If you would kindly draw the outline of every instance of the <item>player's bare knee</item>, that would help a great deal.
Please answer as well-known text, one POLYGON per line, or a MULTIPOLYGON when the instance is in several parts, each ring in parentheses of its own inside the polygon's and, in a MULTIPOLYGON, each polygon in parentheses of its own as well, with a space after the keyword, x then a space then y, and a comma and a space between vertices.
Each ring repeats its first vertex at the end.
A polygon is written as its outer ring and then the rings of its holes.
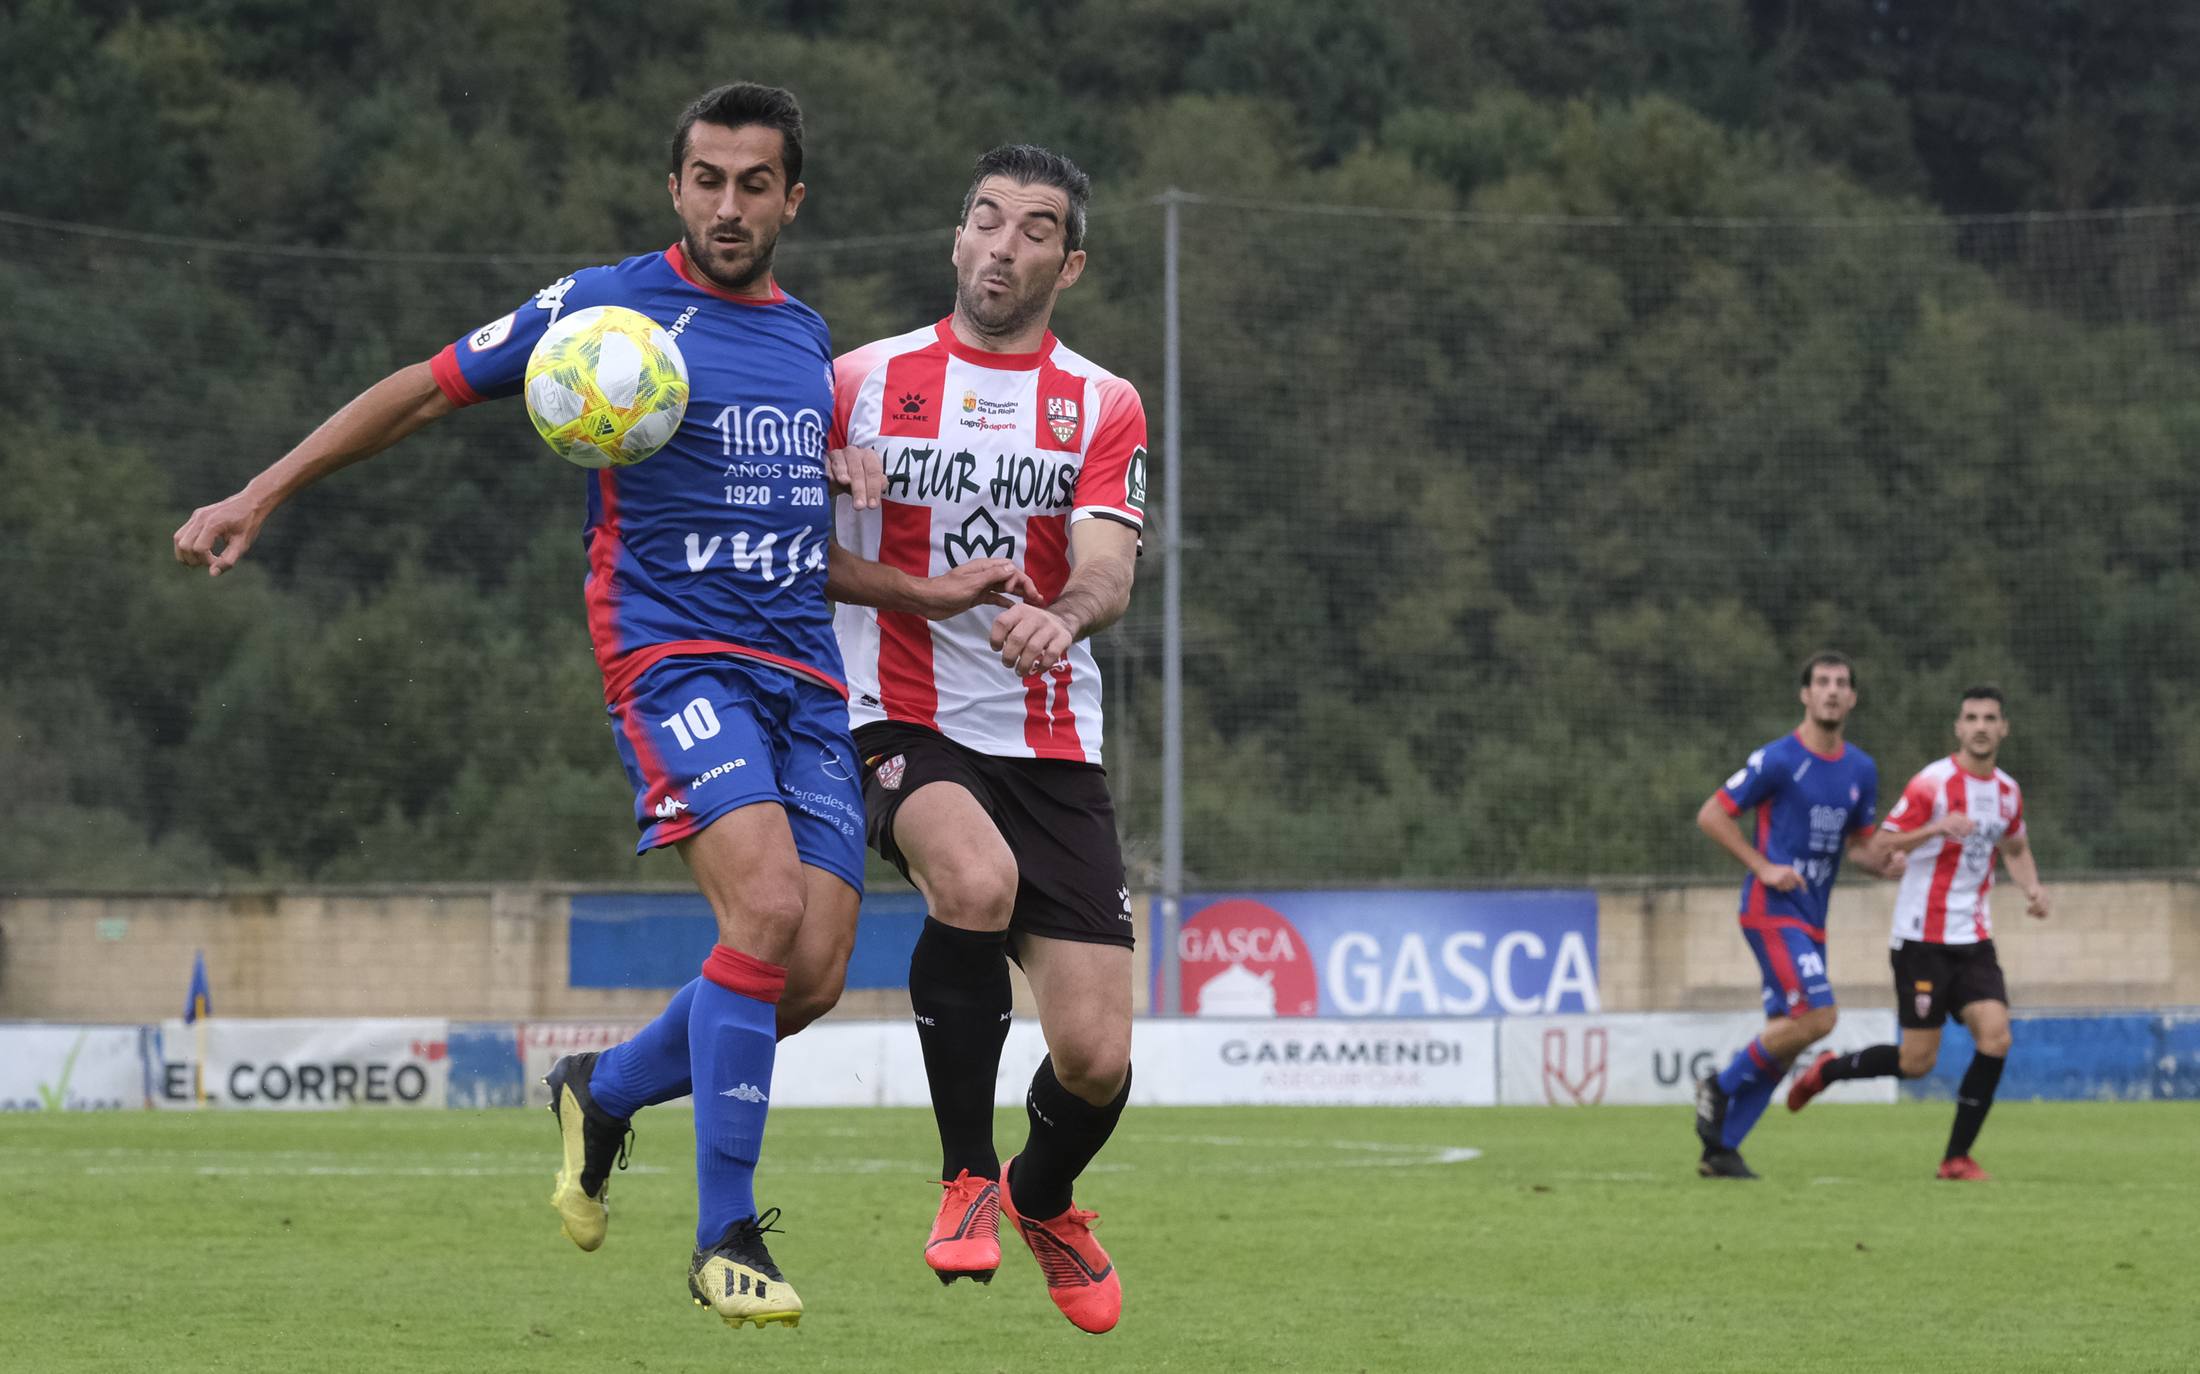
POLYGON ((1937 1045, 1930 1047, 1915 1047, 1905 1044, 1900 1047, 1898 1054, 1898 1066, 1900 1075, 1907 1080, 1924 1077, 1932 1071, 1937 1060, 1937 1045))
POLYGON ((1797 1029, 1808 1037, 1809 1042, 1816 1042, 1831 1034, 1837 1025, 1838 1011, 1837 1007, 1828 1006, 1811 1009, 1794 1019, 1797 1029))
POLYGON ((1052 1056, 1056 1079, 1070 1093, 1095 1106, 1107 1105, 1119 1095, 1129 1072, 1129 1046, 1108 1041, 1070 1046, 1052 1056))
POLYGON ((1991 1057, 2004 1058, 2009 1054, 2013 1040, 2012 1029, 2006 1024, 1996 1027, 1987 1028, 1976 1039, 1977 1052, 1991 1057))
POLYGON ((955 870, 950 878, 930 882, 933 918, 960 929, 987 931, 1007 929, 1013 912, 1019 877, 1013 864, 973 863, 955 870))
POLYGON ((803 919, 805 904, 800 885, 760 886, 735 898, 714 904, 720 942, 777 961, 785 959, 792 948, 803 919))

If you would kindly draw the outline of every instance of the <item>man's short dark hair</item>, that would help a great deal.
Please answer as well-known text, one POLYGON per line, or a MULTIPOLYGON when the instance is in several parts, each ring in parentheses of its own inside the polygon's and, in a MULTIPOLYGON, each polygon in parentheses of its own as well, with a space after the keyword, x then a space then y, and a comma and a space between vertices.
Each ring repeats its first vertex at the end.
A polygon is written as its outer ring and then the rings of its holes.
POLYGON ((680 178, 688 152, 691 129, 698 121, 735 129, 753 124, 780 132, 783 142, 782 160, 788 187, 801 182, 803 166, 803 118, 797 99, 786 89, 745 82, 722 85, 699 96, 680 114, 671 148, 671 174, 680 178))
POLYGON ((2002 690, 1998 686, 1991 684, 1979 684, 1964 689, 1959 700, 1959 714, 1961 704, 1974 700, 1993 700, 2006 715, 2006 704, 2002 690))
POLYGON ((1091 189, 1090 177, 1067 157, 1036 145, 1017 144, 999 146, 979 157, 962 206, 962 222, 967 222, 981 184, 989 177, 1001 176, 1023 184, 1052 186, 1064 192, 1069 206, 1063 234, 1068 253, 1083 248, 1091 189))
POLYGON ((1822 666, 1837 666, 1846 669, 1852 689, 1857 686, 1857 676, 1853 662, 1845 655, 1836 651, 1826 650, 1815 654, 1804 663, 1801 670, 1799 685, 1805 688, 1810 686, 1816 669, 1822 666))

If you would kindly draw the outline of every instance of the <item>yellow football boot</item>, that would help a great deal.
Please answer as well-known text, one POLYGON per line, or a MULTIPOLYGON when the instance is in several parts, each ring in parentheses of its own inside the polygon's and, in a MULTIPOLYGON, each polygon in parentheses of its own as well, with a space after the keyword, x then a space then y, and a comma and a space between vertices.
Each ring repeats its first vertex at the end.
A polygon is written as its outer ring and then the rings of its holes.
POLYGON ((713 1248, 697 1251, 691 1261, 689 1288, 696 1305, 709 1307, 729 1326, 737 1329, 745 1324, 798 1326, 803 1311, 800 1298, 782 1276, 762 1240, 781 1214, 775 1207, 758 1217, 735 1222, 713 1248))
POLYGON ((594 1251, 604 1243, 608 1224, 608 1175, 614 1166, 626 1169, 632 1132, 627 1119, 613 1118, 596 1106, 588 1090, 596 1055, 592 1052, 562 1057, 544 1079, 552 1098, 550 1106, 561 1133, 562 1159, 551 1201, 561 1220, 561 1232, 583 1251, 594 1251))

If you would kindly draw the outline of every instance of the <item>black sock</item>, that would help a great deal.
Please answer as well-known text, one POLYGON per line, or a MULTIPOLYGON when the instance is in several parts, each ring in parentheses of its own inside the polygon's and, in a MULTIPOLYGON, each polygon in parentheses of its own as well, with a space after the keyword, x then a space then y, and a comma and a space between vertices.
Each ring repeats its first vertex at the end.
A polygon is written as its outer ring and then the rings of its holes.
POLYGON ((2004 1058, 1976 1052, 1959 1086, 1954 1124, 1944 1159, 1968 1156, 1991 1106, 2005 1062, 2004 1058))
POLYGON ((998 1178, 1001 1166, 993 1141, 993 1101, 999 1061, 1010 1023, 1013 995, 1008 967, 1006 931, 978 932, 957 928, 927 917, 911 957, 909 989, 943 1153, 942 1179, 953 1180, 964 1169, 980 1177, 998 1178))
POLYGON ((1030 1220, 1046 1220, 1060 1215, 1070 1207, 1074 1182, 1104 1145, 1124 1110, 1130 1088, 1129 1071, 1117 1096, 1106 1106, 1094 1106, 1070 1092, 1056 1080, 1050 1056, 1036 1070, 1027 1099, 1030 1130, 1026 1145, 1016 1158, 1011 1178, 1012 1200, 1018 1212, 1030 1220))
POLYGON ((1822 1072, 1822 1079, 1827 1083, 1900 1075, 1900 1057, 1898 1045, 1880 1044, 1836 1057, 1827 1063, 1822 1072))

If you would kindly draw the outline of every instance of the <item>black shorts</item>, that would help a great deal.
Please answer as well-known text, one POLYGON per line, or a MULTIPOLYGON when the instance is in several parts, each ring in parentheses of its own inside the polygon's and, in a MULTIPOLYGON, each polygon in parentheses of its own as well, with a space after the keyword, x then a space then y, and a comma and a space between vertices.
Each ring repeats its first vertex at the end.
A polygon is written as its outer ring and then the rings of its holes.
POLYGON ((1959 1016, 1966 1006, 1979 1001, 2008 1001, 2004 979, 1992 940, 1962 946, 1906 940, 1891 951, 1899 1024, 1906 1029, 1940 1029, 1950 1014, 1959 1016))
POLYGON ((951 782, 968 789, 988 814, 1018 863, 1019 881, 1010 930, 1064 940, 1135 947, 1129 899, 1113 807, 1103 768, 1082 762, 1001 757, 980 753, 929 728, 890 721, 866 724, 853 733, 862 768, 869 845, 908 878, 910 867, 893 838, 894 817, 902 801, 928 783, 951 782))

